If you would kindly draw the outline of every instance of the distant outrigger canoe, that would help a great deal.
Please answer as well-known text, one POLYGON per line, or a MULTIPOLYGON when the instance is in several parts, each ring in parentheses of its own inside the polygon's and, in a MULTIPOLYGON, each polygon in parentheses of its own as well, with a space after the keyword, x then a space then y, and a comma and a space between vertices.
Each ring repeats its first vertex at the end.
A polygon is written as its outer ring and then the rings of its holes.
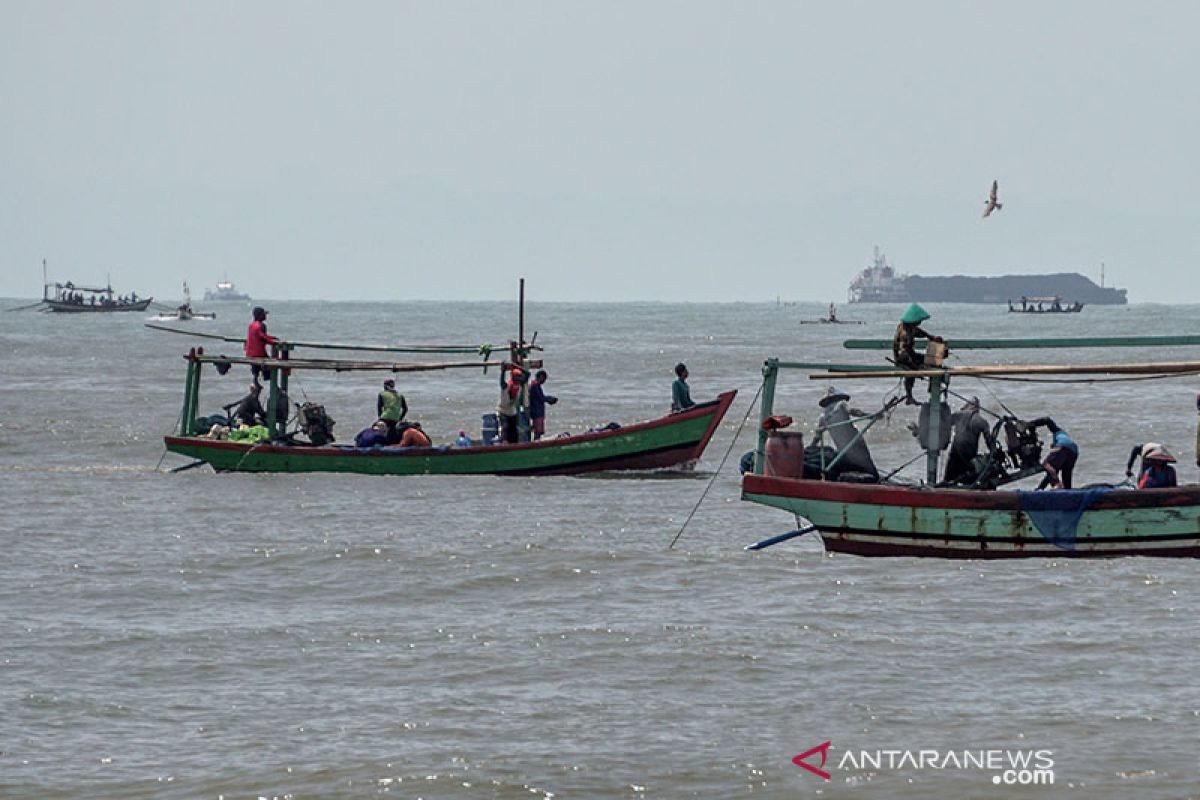
MULTIPOLYGON (((926 556, 950 558, 977 558, 1153 556, 1200 557, 1200 486, 1134 490, 1104 487, 1047 491, 953 488, 937 484, 938 449, 927 450, 927 475, 924 484, 864 483, 765 474, 767 430, 761 429, 752 472, 743 477, 742 499, 785 510, 809 522, 819 533, 827 550, 866 556, 926 556)), ((1200 362, 1052 366, 1048 365, 977 367, 907 371, 860 365, 827 365, 766 360, 761 414, 764 421, 773 415, 774 387, 780 369, 803 369, 821 381, 922 376, 930 381, 929 441, 937 442, 943 392, 953 376, 1088 374, 1198 374, 1200 362)), ((1200 337, 1114 337, 1090 340, 1089 344, 1108 346, 1200 345, 1200 337)), ((1081 339, 1021 341, 976 340, 979 348, 1080 346, 1081 339)), ((1036 468, 1013 461, 1013 473, 1002 476, 1001 483, 1037 473, 1036 468)), ((845 345, 855 349, 882 349, 890 343, 850 340, 845 345)))

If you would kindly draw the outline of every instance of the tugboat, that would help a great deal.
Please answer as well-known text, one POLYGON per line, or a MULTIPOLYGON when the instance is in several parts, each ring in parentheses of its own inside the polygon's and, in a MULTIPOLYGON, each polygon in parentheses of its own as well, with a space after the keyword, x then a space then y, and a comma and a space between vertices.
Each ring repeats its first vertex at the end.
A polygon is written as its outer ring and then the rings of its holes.
POLYGON ((227 279, 217 282, 215 290, 205 290, 204 301, 235 301, 248 302, 251 298, 246 294, 237 292, 233 283, 227 279))

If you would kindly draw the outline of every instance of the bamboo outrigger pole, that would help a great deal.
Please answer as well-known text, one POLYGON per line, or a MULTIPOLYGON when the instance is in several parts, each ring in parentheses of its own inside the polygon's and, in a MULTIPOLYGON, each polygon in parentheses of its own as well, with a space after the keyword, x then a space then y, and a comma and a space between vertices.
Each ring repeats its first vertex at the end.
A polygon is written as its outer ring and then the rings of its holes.
MULTIPOLYGON (((286 340, 291 347, 372 352, 402 352, 440 354, 481 354, 488 357, 493 348, 491 344, 469 345, 445 344, 415 345, 372 345, 336 343, 310 342, 286 340)), ((246 339, 207 333, 181 330, 177 328, 145 322, 145 327, 166 332, 233 343, 244 343, 246 339)))
POLYGON ((810 374, 810 379, 817 380, 861 378, 946 378, 957 376, 1049 375, 1066 374, 1122 374, 1145 375, 1168 374, 1189 374, 1200 373, 1200 361, 1182 361, 1178 362, 1151 362, 1135 364, 1059 365, 1023 365, 956 367, 941 369, 892 369, 865 371, 833 371, 810 374))
POLYGON ((449 369, 486 369, 488 365, 480 362, 408 363, 335 359, 309 359, 257 358, 203 354, 195 356, 196 361, 204 363, 246 364, 275 369, 288 370, 295 369, 340 371, 374 371, 407 372, 430 371, 449 369))
MULTIPOLYGON (((946 341, 951 350, 993 349, 1029 349, 1115 347, 1154 347, 1200 345, 1200 335, 1177 335, 1170 336, 1063 337, 1051 338, 975 339, 956 339, 946 341)), ((892 340, 858 339, 848 339, 843 342, 844 349, 854 350, 890 350, 893 345, 892 340)), ((915 349, 924 349, 926 342, 918 341, 914 343, 915 349)))

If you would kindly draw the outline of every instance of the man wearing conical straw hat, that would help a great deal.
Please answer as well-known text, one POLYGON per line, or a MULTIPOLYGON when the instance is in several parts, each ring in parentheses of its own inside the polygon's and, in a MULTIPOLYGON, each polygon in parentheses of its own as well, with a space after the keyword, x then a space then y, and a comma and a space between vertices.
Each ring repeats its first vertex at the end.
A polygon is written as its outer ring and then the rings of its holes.
MULTIPOLYGON (((893 360, 897 366, 909 369, 921 369, 925 363, 924 355, 915 351, 914 343, 917 338, 924 338, 938 342, 944 341, 940 336, 931 335, 920 327, 920 323, 930 318, 930 314, 917 303, 912 303, 905 311, 896 330, 893 341, 893 360)), ((915 378, 904 378, 906 403, 910 405, 918 405, 912 394, 915 378)))

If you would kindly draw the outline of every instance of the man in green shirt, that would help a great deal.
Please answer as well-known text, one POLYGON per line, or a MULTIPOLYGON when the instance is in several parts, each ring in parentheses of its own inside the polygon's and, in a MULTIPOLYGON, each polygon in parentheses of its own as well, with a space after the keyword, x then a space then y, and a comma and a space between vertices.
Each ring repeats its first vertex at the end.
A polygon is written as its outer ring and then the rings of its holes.
POLYGON ((389 444, 400 441, 397 432, 397 424, 405 418, 408 408, 404 396, 398 393, 395 388, 395 380, 390 378, 384 381, 383 390, 379 394, 377 400, 377 416, 387 424, 389 444))

